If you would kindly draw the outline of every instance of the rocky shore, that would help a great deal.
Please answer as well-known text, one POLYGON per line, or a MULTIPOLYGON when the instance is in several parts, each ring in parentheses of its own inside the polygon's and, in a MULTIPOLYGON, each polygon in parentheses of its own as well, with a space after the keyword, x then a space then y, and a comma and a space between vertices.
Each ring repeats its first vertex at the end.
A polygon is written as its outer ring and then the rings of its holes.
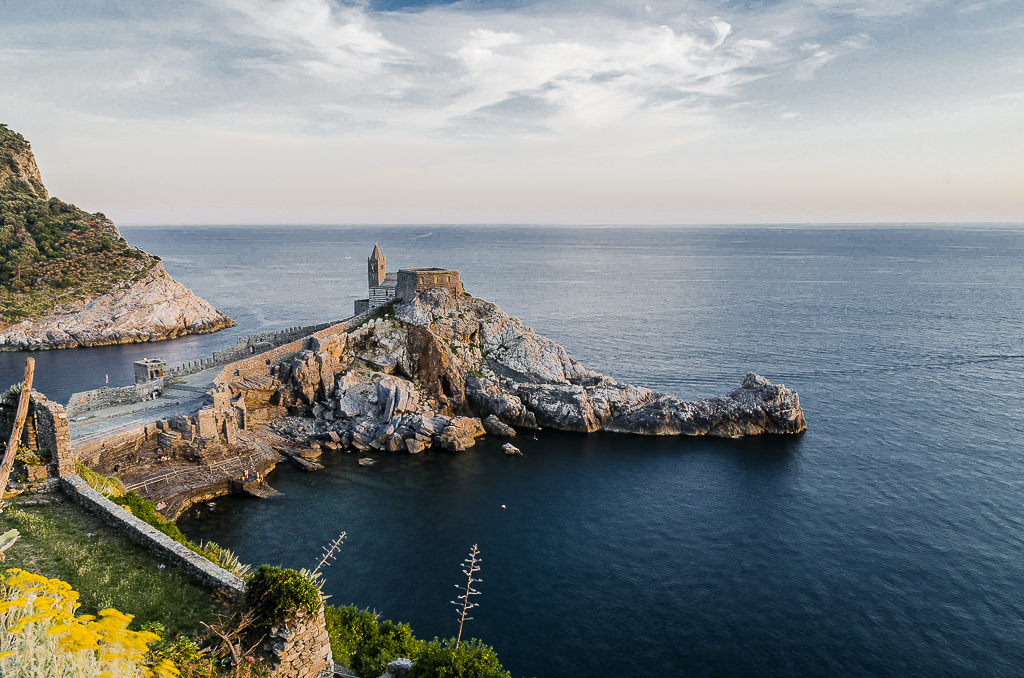
POLYGON ((468 295, 453 297, 447 290, 431 289, 408 301, 398 301, 349 331, 309 340, 308 348, 277 362, 268 377, 240 380, 230 385, 233 398, 264 418, 300 414, 310 417, 302 426, 281 419, 274 429, 297 441, 321 448, 359 452, 374 450, 418 453, 433 447, 455 451, 469 448, 481 435, 514 436, 517 429, 549 428, 582 432, 605 431, 647 435, 705 435, 722 437, 799 433, 807 428, 796 392, 751 373, 745 376, 736 388, 724 396, 689 402, 639 386, 625 384, 590 370, 570 358, 563 347, 538 334, 491 303, 468 295))
POLYGON ((110 219, 98 212, 91 214, 49 195, 27 139, 0 123, 0 262, 0 350, 34 350, 145 342, 216 331, 235 324, 226 316, 171 278, 158 258, 130 246, 110 219))
POLYGON ((109 292, 98 297, 78 302, 68 308, 59 308, 47 316, 0 327, 0 350, 32 350, 83 347, 156 341, 192 334, 210 333, 234 325, 233 321, 202 298, 198 297, 166 273, 158 261, 139 281, 122 283, 109 292))

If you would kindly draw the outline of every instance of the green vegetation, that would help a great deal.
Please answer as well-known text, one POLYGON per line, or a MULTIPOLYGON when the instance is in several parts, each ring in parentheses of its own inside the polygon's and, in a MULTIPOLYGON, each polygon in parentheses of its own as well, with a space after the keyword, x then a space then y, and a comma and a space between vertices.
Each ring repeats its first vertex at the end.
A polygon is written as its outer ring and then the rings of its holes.
POLYGON ((157 512, 154 504, 142 498, 136 492, 127 492, 122 495, 110 497, 112 502, 128 509, 133 515, 179 543, 188 546, 188 541, 176 524, 165 519, 157 512))
POLYGON ((88 468, 77 461, 75 463, 76 473, 84 480, 88 483, 91 488, 108 497, 117 497, 125 494, 125 489, 120 480, 114 477, 105 477, 88 468))
POLYGON ((139 281, 155 264, 157 259, 128 245, 111 222, 101 213, 89 214, 56 198, 46 199, 45 187, 33 176, 35 168, 28 142, 19 134, 0 124, 0 309, 0 322, 14 322, 47 314, 58 304, 64 305, 86 298, 104 294, 120 281, 139 281))
POLYGON ((5 553, 4 566, 39 573, 64 580, 81 594, 79 614, 96 614, 99 610, 111 607, 135 616, 132 626, 139 629, 145 623, 160 622, 170 633, 188 633, 213 619, 214 607, 210 589, 198 585, 190 578, 173 568, 161 568, 160 563, 143 547, 129 541, 99 520, 69 503, 51 503, 43 505, 12 507, 0 514, 0 532, 16 528, 22 535, 16 546, 5 553))
POLYGON ((250 569, 249 565, 241 563, 234 553, 212 541, 196 543, 188 540, 175 523, 167 520, 158 513, 154 504, 144 499, 134 492, 127 492, 118 478, 102 476, 76 461, 76 473, 95 490, 106 496, 114 503, 124 507, 135 516, 169 537, 237 576, 244 577, 250 569))
POLYGON ((345 665, 362 678, 375 678, 385 672, 387 663, 401 657, 410 658, 416 663, 415 678, 510 678, 510 674, 502 668, 492 648, 475 639, 457 645, 456 639, 425 641, 416 639, 408 625, 378 620, 377 615, 367 610, 360 610, 353 606, 343 607, 325 606, 325 614, 334 660, 345 665))
POLYGON ((271 624, 279 623, 287 613, 301 608, 314 615, 320 608, 322 604, 319 588, 310 579, 294 570, 266 565, 261 565, 247 580, 245 603, 260 618, 271 624))

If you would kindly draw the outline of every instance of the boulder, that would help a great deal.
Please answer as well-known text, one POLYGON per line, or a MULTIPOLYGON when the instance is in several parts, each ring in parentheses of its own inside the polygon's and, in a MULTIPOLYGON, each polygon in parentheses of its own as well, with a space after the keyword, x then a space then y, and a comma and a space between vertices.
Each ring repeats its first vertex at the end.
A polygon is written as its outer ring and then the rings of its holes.
POLYGON ((449 424, 438 438, 439 445, 444 448, 455 451, 460 451, 473 446, 476 438, 486 433, 479 419, 463 417, 454 417, 449 424))
POLYGON ((534 414, 528 410, 520 398, 513 394, 502 391, 498 384, 492 380, 471 375, 466 378, 465 385, 466 401, 482 416, 495 415, 503 421, 515 426, 534 429, 539 428, 534 414))
POLYGON ((386 664, 386 673, 379 678, 407 678, 415 665, 412 660, 405 658, 400 658, 386 664))
POLYGON ((506 455, 522 455, 521 450, 510 443, 505 443, 502 448, 506 455))
POLYGON ((516 435, 515 429, 502 422, 496 415, 492 414, 482 421, 485 431, 490 435, 506 437, 512 437, 516 435))
POLYGON ((386 376, 377 383, 377 399, 380 413, 383 418, 388 419, 395 416, 418 411, 420 399, 419 393, 415 386, 410 382, 394 376, 386 376))
POLYGON ((427 446, 424 442, 414 437, 405 439, 406 450, 410 453, 417 454, 425 450, 427 446))

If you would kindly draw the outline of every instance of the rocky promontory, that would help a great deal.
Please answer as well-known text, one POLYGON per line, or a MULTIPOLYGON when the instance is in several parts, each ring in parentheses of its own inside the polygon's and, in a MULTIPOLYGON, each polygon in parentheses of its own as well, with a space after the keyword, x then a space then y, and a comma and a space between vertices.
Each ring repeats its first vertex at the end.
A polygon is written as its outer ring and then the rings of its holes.
POLYGON ((210 333, 233 325, 233 321, 169 276, 157 261, 139 280, 119 283, 109 292, 95 298, 77 301, 65 308, 58 307, 51 313, 39 319, 27 320, 0 328, 0 349, 29 350, 96 346, 164 340, 190 334, 210 333))
POLYGON ((155 341, 188 334, 212 332, 233 325, 231 319, 169 277, 158 258, 128 245, 114 224, 101 213, 91 214, 47 194, 28 141, 0 123, 0 350, 29 350, 155 341))
POLYGON ((294 438, 333 449, 406 451, 416 453, 431 447, 458 450, 470 447, 481 435, 514 436, 517 429, 549 428, 582 432, 605 431, 649 435, 705 435, 723 437, 799 433, 807 428, 796 392, 750 372, 725 396, 689 402, 639 386, 625 384, 588 369, 571 358, 562 346, 538 334, 491 303, 468 295, 454 296, 445 289, 429 289, 410 300, 397 300, 366 319, 362 324, 323 338, 311 337, 306 349, 275 364, 268 377, 236 381, 229 388, 251 413, 267 420, 283 414, 307 414, 315 418, 304 426, 280 425, 276 428, 294 438))

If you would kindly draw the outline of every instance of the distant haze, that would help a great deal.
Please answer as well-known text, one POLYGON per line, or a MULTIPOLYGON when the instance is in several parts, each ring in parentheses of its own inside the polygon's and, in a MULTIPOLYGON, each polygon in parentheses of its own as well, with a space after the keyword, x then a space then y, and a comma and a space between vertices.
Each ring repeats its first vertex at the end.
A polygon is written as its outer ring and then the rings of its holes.
POLYGON ((0 5, 0 120, 30 139, 49 193, 125 224, 497 223, 598 224, 869 222, 1024 222, 1024 4, 1016 0, 765 0, 761 1, 483 0, 450 3, 313 0, 223 0, 146 3, 136 0, 10 0, 0 5))

